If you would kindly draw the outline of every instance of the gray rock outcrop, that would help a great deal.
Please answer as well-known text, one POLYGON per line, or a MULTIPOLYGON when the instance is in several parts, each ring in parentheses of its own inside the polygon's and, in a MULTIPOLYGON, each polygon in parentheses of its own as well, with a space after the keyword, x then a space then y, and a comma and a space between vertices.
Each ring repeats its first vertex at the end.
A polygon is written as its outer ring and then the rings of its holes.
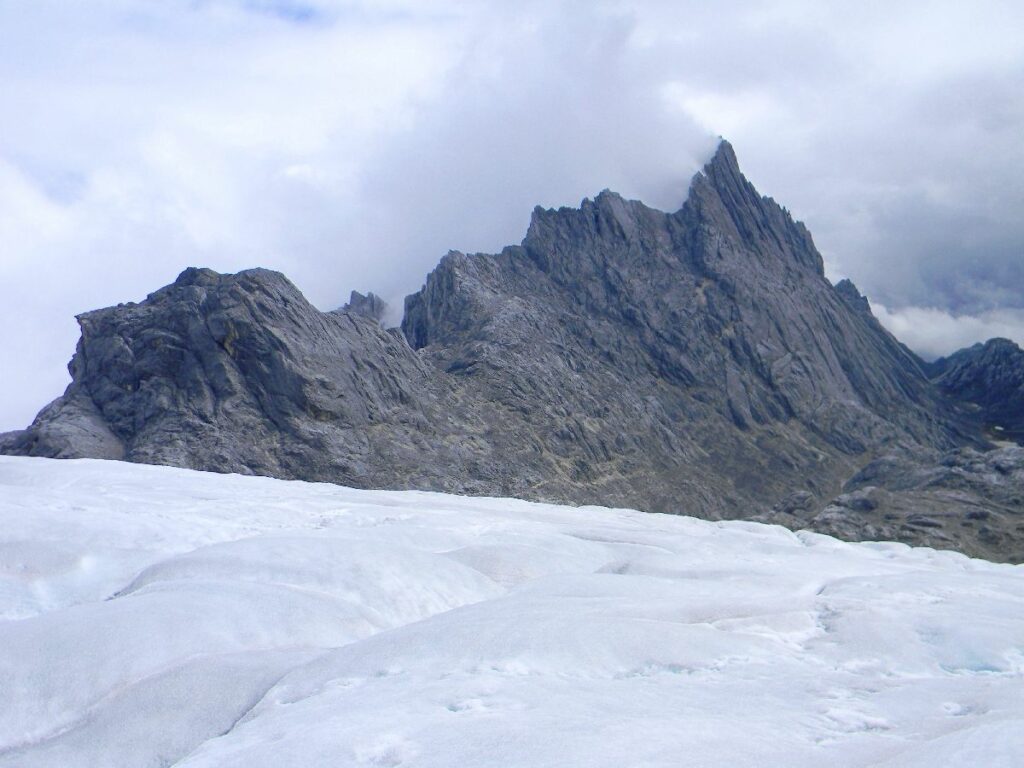
POLYGON ((380 323, 384 321, 388 307, 385 301, 372 292, 364 295, 357 291, 353 290, 350 296, 350 300, 338 311, 359 314, 372 319, 380 323))

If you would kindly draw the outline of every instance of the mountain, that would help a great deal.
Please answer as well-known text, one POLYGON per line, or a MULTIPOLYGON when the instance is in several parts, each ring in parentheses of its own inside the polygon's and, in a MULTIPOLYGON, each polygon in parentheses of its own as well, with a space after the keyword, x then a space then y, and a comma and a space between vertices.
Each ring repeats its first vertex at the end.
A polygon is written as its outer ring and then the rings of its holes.
MULTIPOLYGON (((357 292, 342 310, 319 312, 283 275, 260 269, 229 276, 192 268, 145 300, 80 315, 82 336, 70 368, 74 382, 25 432, 3 438, 3 451, 36 456, 116 458, 192 468, 336 482, 361 487, 436 490, 576 503, 596 503, 717 518, 765 518, 794 527, 820 524, 852 538, 872 535, 870 516, 838 503, 861 470, 882 459, 931 467, 952 451, 987 447, 976 414, 931 382, 922 362, 879 325, 863 295, 848 281, 832 287, 807 229, 743 178, 730 144, 722 142, 676 213, 665 213, 606 191, 575 209, 535 210, 524 241, 495 255, 449 253, 405 304, 401 330, 382 328, 383 305, 357 292)), ((895 538, 958 547, 976 554, 970 521, 963 532, 897 526, 895 538)), ((1012 536, 996 547, 998 557, 1021 558, 1012 536)))
POLYGON ((946 358, 939 359, 929 366, 928 371, 941 389, 955 399, 975 406, 982 421, 994 439, 1024 441, 1024 350, 1008 339, 996 338, 960 351, 946 358))
POLYGON ((337 311, 359 314, 375 320, 379 323, 383 323, 388 307, 385 301, 371 291, 365 295, 353 290, 350 295, 350 301, 337 311))

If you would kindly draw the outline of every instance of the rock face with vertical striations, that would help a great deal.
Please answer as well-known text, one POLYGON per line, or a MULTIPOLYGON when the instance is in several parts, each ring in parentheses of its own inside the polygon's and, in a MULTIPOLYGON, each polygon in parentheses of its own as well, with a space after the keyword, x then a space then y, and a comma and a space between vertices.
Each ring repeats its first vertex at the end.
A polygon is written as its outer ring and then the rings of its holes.
POLYGON ((826 513, 844 518, 840 535, 858 536, 858 509, 829 503, 859 471, 886 456, 908 456, 926 464, 953 450, 985 448, 977 415, 930 381, 921 361, 880 326, 865 299, 849 281, 831 286, 807 229, 742 177, 731 147, 725 141, 692 185, 682 209, 668 214, 606 191, 575 209, 535 210, 524 242, 493 255, 450 252, 406 303, 401 329, 382 329, 383 306, 375 296, 356 294, 342 310, 320 313, 281 274, 257 269, 230 276, 193 268, 143 301, 80 315, 82 337, 71 365, 73 384, 23 432, 0 438, 6 452, 53 456, 93 456, 387 488, 415 488, 621 506, 710 517, 771 519, 798 528, 826 513))

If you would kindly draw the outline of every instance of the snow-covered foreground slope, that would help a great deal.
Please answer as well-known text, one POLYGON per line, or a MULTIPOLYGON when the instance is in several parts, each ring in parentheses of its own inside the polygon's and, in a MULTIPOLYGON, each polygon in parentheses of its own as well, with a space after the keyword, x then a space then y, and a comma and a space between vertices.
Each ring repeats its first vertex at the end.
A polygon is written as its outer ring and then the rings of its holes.
POLYGON ((410 492, 379 492, 116 463, 0 458, 0 766, 603 766, 1024 766, 1024 569, 896 545, 853 545, 767 526, 410 492))

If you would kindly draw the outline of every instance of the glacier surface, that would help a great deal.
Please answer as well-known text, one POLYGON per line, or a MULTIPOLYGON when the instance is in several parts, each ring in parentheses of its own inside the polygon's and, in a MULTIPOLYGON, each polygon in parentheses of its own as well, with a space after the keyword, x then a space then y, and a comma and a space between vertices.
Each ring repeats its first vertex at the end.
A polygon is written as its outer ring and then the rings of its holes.
POLYGON ((992 564, 951 553, 882 543, 853 544, 764 525, 415 492, 383 492, 111 462, 0 457, 0 766, 537 766, 1024 766, 1024 567, 992 564))

